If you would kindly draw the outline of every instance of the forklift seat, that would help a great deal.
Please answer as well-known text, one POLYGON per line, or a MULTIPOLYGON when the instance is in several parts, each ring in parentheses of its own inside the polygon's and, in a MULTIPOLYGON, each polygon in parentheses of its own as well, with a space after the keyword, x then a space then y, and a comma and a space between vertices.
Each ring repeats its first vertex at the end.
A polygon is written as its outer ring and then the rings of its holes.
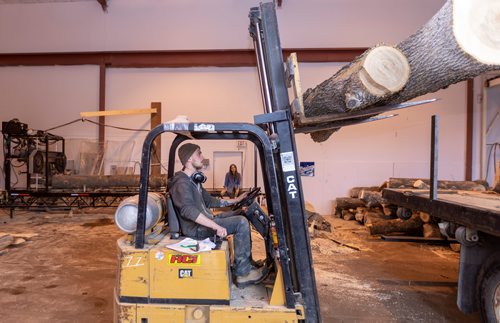
POLYGON ((169 194, 167 192, 166 196, 167 216, 168 225, 170 234, 172 239, 177 239, 182 235, 179 221, 176 209, 169 194))

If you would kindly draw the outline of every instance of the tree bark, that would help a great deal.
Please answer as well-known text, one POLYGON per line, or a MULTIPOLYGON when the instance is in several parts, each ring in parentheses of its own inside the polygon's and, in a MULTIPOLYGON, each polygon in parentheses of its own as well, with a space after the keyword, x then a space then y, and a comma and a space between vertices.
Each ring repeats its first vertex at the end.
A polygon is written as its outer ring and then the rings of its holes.
POLYGON ((340 198, 336 198, 334 208, 335 209, 337 213, 341 215, 341 211, 343 210, 347 210, 351 209, 356 210, 357 207, 364 207, 365 205, 363 201, 355 198, 342 197, 340 198))
MULTIPOLYGON (((489 71, 500 69, 500 49, 498 16, 500 15, 500 7, 495 0, 474 1, 466 0, 448 0, 430 21, 414 34, 396 46, 407 58, 411 70, 408 81, 402 90, 394 93, 389 96, 384 96, 382 100, 368 100, 367 104, 361 103, 356 103, 357 110, 375 105, 395 104, 403 102, 425 94, 434 92, 447 87, 452 84, 469 79, 489 71)), ((341 83, 330 84, 335 80, 335 75, 303 95, 305 116, 325 116, 340 112, 348 115, 351 110, 338 111, 343 108, 342 98, 348 97, 349 91, 341 83)), ((325 130, 311 133, 311 137, 318 142, 325 140, 339 128, 332 130, 325 130)), ((338 72, 343 76, 349 69, 350 65, 338 72)))
MULTIPOLYGON (((426 179, 408 178, 390 178, 387 187, 390 188, 402 189, 406 188, 415 189, 413 188, 425 189, 429 189, 430 180, 426 179), (420 181, 425 185, 419 185, 415 186, 420 181)), ((455 181, 439 180, 438 183, 438 189, 458 190, 479 191, 485 191, 486 189, 483 185, 473 181, 455 181)))
POLYGON ((374 226, 372 225, 375 223, 382 222, 386 222, 387 220, 384 216, 384 215, 378 212, 370 211, 366 211, 364 214, 363 220, 363 224, 368 227, 374 226))
MULTIPOLYGON (((313 89, 309 89, 303 94, 304 111, 306 118, 334 114, 343 114, 362 109, 388 98, 393 94, 401 90, 408 80, 410 69, 407 59, 400 51, 393 47, 381 45, 370 49, 358 57, 352 62, 344 67, 331 77, 313 89)), ((318 142, 325 141, 335 130, 315 132, 311 135, 318 142), (323 134, 327 137, 322 138, 323 134)))
POLYGON ((413 231, 422 227, 422 221, 418 214, 414 214, 410 219, 404 221, 400 219, 391 220, 372 223, 372 225, 370 228, 370 235, 381 234, 385 234, 395 232, 402 232, 407 233, 405 232, 413 231))
POLYGON ((303 96, 306 118, 329 113, 347 112, 371 105, 402 89, 408 79, 410 73, 408 62, 403 54, 398 50, 392 47, 382 45, 370 49, 358 57, 352 62, 340 70, 330 78, 313 89, 308 89, 303 96))
POLYGON ((350 197, 353 198, 359 198, 361 191, 364 191, 379 192, 381 188, 374 186, 371 187, 355 187, 351 188, 350 193, 350 197))
POLYGON ((342 211, 341 209, 341 215, 343 219, 347 221, 354 220, 355 218, 355 213, 347 209, 343 209, 342 211))
POLYGON ((384 205, 390 204, 382 197, 382 192, 377 192, 362 190, 359 197, 362 201, 363 200, 368 208, 381 207, 384 205))
MULTIPOLYGON (((52 178, 52 187, 60 189, 83 189, 84 187, 87 189, 93 189, 98 188, 98 189, 118 187, 139 187, 140 177, 139 175, 101 175, 96 176, 88 175, 90 176, 80 175, 54 175, 52 178)), ((159 188, 166 185, 166 175, 162 175, 158 176, 151 176, 149 180, 149 188, 159 188)))

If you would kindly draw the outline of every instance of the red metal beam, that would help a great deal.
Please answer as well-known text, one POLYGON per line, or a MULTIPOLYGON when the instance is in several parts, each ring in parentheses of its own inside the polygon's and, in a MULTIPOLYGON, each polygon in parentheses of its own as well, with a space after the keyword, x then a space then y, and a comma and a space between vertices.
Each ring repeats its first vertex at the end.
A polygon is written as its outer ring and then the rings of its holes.
MULTIPOLYGON (((99 65, 103 63, 108 67, 124 67, 137 68, 160 67, 229 67, 256 66, 256 60, 254 51, 250 49, 230 49, 226 50, 203 50, 181 51, 164 51, 96 52, 50 53, 22 53, 0 54, 0 66, 40 66, 63 65, 99 65)), ((296 52, 299 62, 349 62, 364 52, 368 48, 321 48, 317 49, 283 49, 283 56, 287 57, 291 52, 296 52)))

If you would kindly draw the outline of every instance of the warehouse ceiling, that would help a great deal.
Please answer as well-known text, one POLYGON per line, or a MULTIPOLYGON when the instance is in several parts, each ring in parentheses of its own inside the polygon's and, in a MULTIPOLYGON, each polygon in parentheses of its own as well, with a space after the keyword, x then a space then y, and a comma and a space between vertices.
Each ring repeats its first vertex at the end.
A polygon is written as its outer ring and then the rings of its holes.
MULTIPOLYGON (((80 2, 93 1, 97 1, 101 6, 104 11, 107 11, 108 4, 108 0, 0 0, 0 5, 3 4, 16 4, 23 3, 27 4, 36 3, 44 3, 63 2, 80 2)), ((276 1, 275 1, 278 7, 282 7, 282 0, 278 0, 276 1)))
POLYGON ((76 2, 93 1, 97 1, 101 6, 104 11, 106 11, 107 10, 108 2, 107 0, 0 0, 0 4, 18 4, 22 3, 26 4, 39 3, 43 3, 64 2, 76 2))

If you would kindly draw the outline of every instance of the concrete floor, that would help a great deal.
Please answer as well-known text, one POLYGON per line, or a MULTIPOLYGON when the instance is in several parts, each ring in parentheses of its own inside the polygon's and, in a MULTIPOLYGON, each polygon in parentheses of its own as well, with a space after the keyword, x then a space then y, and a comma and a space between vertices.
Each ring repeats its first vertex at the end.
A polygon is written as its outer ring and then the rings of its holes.
MULTIPOLYGON (((26 243, 0 251, 0 322, 111 322, 113 311, 113 290, 116 266, 116 239, 122 235, 114 225, 112 211, 86 209, 82 212, 17 212, 12 220, 6 214, 0 213, 0 232, 23 233, 37 233, 26 243)), ((455 304, 456 300, 458 267, 458 254, 443 246, 431 246, 422 244, 385 242, 376 237, 371 237, 365 228, 355 223, 327 217, 334 227, 333 232, 312 240, 317 286, 320 299, 323 322, 479 322, 479 315, 466 316, 459 311, 455 304)), ((257 250, 260 242, 255 241, 254 245, 257 250)))

